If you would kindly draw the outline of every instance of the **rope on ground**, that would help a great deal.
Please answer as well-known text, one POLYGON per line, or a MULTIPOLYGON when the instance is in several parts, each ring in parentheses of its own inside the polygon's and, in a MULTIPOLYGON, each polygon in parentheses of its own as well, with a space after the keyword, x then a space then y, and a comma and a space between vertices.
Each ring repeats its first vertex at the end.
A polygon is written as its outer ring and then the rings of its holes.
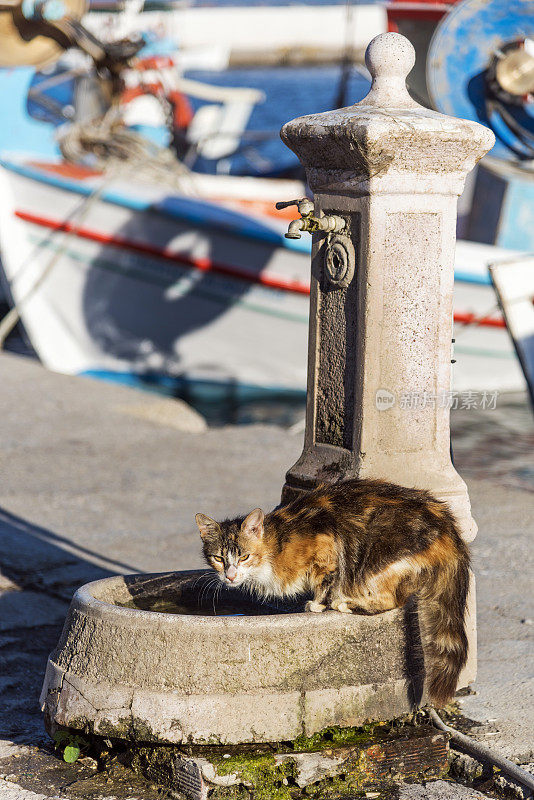
POLYGON ((494 752, 484 745, 449 726, 442 720, 434 709, 429 708, 428 711, 431 722, 437 728, 449 734, 452 743, 460 746, 460 748, 481 761, 488 762, 497 767, 505 773, 516 782, 530 790, 534 790, 534 776, 524 769, 499 754, 494 752))

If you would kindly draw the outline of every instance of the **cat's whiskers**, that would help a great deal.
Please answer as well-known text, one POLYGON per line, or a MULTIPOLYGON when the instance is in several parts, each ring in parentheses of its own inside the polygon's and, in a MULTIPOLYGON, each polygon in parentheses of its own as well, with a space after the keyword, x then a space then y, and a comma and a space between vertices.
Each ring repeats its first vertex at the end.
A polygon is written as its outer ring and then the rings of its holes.
POLYGON ((198 599, 198 604, 201 605, 203 604, 204 600, 207 596, 207 592, 215 586, 220 582, 219 578, 215 576, 210 579, 201 589, 198 599))
POLYGON ((208 587, 212 584, 211 580, 209 583, 203 585, 199 593, 198 598, 198 605, 201 606, 203 602, 203 597, 207 588, 208 587))
POLYGON ((213 612, 215 616, 216 614, 216 604, 218 600, 222 587, 222 583, 219 582, 219 584, 215 589, 215 591, 212 597, 213 608, 213 612))
POLYGON ((206 571, 201 573, 194 581, 191 588, 195 588, 201 579, 205 578, 209 578, 213 577, 212 572, 212 570, 208 570, 206 571))
POLYGON ((200 605, 204 592, 218 579, 214 576, 212 570, 198 577, 193 584, 193 588, 197 587, 202 578, 204 582, 200 584, 198 596, 198 604, 200 605))

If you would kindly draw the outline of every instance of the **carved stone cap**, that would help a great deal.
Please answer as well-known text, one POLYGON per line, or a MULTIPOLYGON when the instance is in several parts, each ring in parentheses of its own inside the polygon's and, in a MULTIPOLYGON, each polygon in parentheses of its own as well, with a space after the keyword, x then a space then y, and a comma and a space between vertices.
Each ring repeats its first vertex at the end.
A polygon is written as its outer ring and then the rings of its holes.
POLYGON ((282 139, 296 154, 307 169, 309 182, 315 190, 322 188, 343 188, 343 184, 389 178, 399 174, 423 177, 440 176, 444 181, 444 193, 460 190, 465 177, 475 164, 494 144, 494 134, 487 128, 477 123, 448 116, 426 109, 410 97, 406 87, 406 78, 415 63, 415 50, 403 35, 391 32, 376 36, 367 47, 365 59, 373 80, 370 91, 363 100, 349 107, 329 112, 300 117, 284 125, 281 132, 282 139))

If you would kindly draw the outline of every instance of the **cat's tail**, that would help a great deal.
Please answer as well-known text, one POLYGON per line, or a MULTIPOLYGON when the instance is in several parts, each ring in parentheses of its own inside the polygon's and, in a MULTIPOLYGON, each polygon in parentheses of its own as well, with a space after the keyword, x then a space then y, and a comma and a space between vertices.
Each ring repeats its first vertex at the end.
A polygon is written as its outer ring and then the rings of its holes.
POLYGON ((439 708, 445 706, 455 694, 460 673, 467 660, 468 642, 465 627, 465 616, 467 596, 469 585, 469 551, 451 519, 450 534, 442 539, 444 546, 449 552, 446 559, 428 569, 427 577, 417 594, 419 615, 425 664, 426 682, 431 703, 439 708))

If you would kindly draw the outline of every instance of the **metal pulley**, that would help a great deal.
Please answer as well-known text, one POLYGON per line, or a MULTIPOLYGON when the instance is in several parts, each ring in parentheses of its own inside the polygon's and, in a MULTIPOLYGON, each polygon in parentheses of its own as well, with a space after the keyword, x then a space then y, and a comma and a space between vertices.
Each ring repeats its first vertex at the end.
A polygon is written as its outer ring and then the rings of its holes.
POLYGON ((440 22, 431 40, 427 61, 427 83, 432 106, 443 113, 484 123, 493 130, 497 139, 491 155, 507 161, 531 161, 534 157, 534 0, 464 0, 452 8, 440 22))
POLYGON ((534 40, 528 39, 522 42, 514 43, 514 47, 508 52, 504 53, 498 57, 495 69, 495 75, 499 86, 511 96, 523 98, 529 95, 534 95, 534 40))

